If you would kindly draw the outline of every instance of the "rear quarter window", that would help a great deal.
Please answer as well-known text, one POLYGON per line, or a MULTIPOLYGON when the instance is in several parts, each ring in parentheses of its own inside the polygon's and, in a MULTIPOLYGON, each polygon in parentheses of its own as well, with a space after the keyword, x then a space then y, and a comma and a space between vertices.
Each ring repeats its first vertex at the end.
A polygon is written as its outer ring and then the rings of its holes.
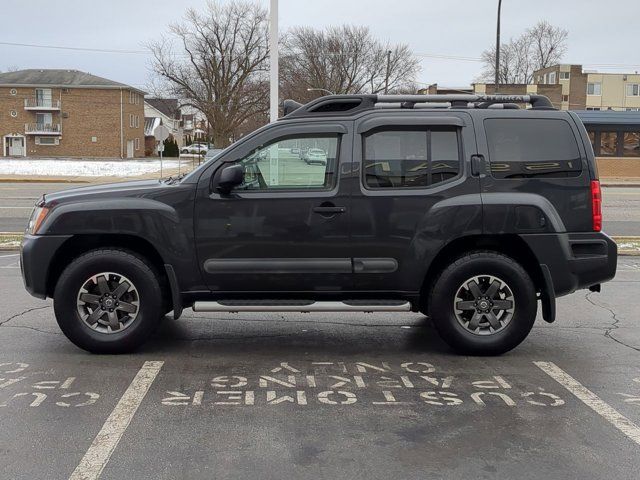
POLYGON ((519 118, 499 119, 488 119, 484 122, 488 145, 491 174, 496 178, 504 179, 511 178, 531 178, 536 177, 557 178, 579 176, 582 171, 582 162, 575 135, 569 123, 561 119, 525 119, 519 118))

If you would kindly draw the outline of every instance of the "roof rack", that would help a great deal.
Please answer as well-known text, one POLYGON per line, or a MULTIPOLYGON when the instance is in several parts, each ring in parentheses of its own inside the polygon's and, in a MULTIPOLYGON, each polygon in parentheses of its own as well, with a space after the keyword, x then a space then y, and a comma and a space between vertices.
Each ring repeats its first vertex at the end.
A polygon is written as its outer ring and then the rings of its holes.
POLYGON ((418 94, 406 95, 384 94, 364 94, 362 95, 329 95, 321 97, 304 105, 289 99, 283 102, 284 115, 288 118, 315 114, 334 115, 346 114, 351 115, 360 111, 378 108, 399 108, 403 109, 442 108, 482 109, 493 108, 516 109, 519 103, 531 104, 532 109, 538 109, 551 110, 555 108, 547 97, 542 95, 487 95, 465 94, 437 95, 422 95, 418 94))

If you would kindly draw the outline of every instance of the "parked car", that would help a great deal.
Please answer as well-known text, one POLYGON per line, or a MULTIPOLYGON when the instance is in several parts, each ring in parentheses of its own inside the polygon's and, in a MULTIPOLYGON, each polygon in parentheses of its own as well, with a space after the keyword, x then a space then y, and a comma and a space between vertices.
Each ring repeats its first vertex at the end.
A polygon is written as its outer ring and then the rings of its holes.
POLYGON ((325 151, 321 149, 317 148, 310 148, 302 155, 302 159, 308 164, 313 164, 326 165, 327 161, 327 155, 325 151))
POLYGON ((83 187, 44 195, 35 205, 21 248, 21 269, 27 291, 38 298, 53 297, 56 320, 66 336, 79 347, 94 352, 126 352, 138 347, 150 336, 162 316, 172 311, 176 320, 186 307, 198 312, 282 311, 321 312, 355 311, 392 313, 421 312, 430 317, 443 339, 456 351, 468 354, 501 354, 519 345, 531 331, 540 304, 544 321, 556 320, 556 298, 584 288, 595 292, 616 274, 617 245, 602 230, 601 193, 593 151, 586 130, 574 112, 555 110, 544 96, 438 95, 356 95, 323 97, 303 106, 286 100, 284 118, 255 131, 185 177, 83 187), (322 142, 327 159, 324 171, 301 164, 274 172, 260 169, 259 152, 293 139, 322 142), (531 109, 520 109, 512 102, 531 103, 531 109))
POLYGON ((201 143, 194 143, 190 145, 185 147, 183 147, 180 151, 180 153, 187 154, 206 154, 209 148, 207 144, 201 143))

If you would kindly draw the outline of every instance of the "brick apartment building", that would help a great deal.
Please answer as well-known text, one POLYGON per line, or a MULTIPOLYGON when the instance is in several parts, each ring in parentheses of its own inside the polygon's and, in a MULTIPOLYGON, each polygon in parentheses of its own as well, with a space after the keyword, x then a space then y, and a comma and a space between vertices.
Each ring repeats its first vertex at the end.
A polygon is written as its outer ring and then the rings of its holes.
MULTIPOLYGON (((566 110, 603 110, 626 111, 640 111, 640 73, 603 73, 584 70, 581 64, 558 64, 534 72, 532 84, 508 84, 499 86, 499 93, 506 94, 538 94, 547 95, 556 108, 566 110)), ((474 93, 482 93, 491 94, 495 93, 495 84, 477 83, 472 85, 474 93)))
POLYGON ((3 157, 95 157, 130 158, 144 156, 144 92, 133 87, 76 70, 48 69, 31 69, 4 73, 0 73, 0 133, 3 157))

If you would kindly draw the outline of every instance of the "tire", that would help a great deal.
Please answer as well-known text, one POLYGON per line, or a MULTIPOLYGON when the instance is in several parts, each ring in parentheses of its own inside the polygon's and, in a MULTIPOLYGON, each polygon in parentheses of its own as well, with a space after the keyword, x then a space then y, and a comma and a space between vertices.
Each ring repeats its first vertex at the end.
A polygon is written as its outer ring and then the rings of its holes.
POLYGON ((146 259, 130 251, 109 248, 89 251, 74 259, 62 273, 57 283, 54 293, 54 310, 57 322, 65 336, 77 346, 90 352, 111 354, 130 352, 136 349, 148 339, 159 323, 164 311, 162 292, 157 272, 146 259))
POLYGON ((527 337, 533 326, 537 312, 537 301, 534 283, 522 266, 509 257, 495 252, 485 251, 477 251, 464 255, 442 271, 432 287, 428 302, 428 314, 444 341, 458 353, 476 355, 499 355, 516 347, 527 337), (489 290, 498 288, 496 295, 489 290))

